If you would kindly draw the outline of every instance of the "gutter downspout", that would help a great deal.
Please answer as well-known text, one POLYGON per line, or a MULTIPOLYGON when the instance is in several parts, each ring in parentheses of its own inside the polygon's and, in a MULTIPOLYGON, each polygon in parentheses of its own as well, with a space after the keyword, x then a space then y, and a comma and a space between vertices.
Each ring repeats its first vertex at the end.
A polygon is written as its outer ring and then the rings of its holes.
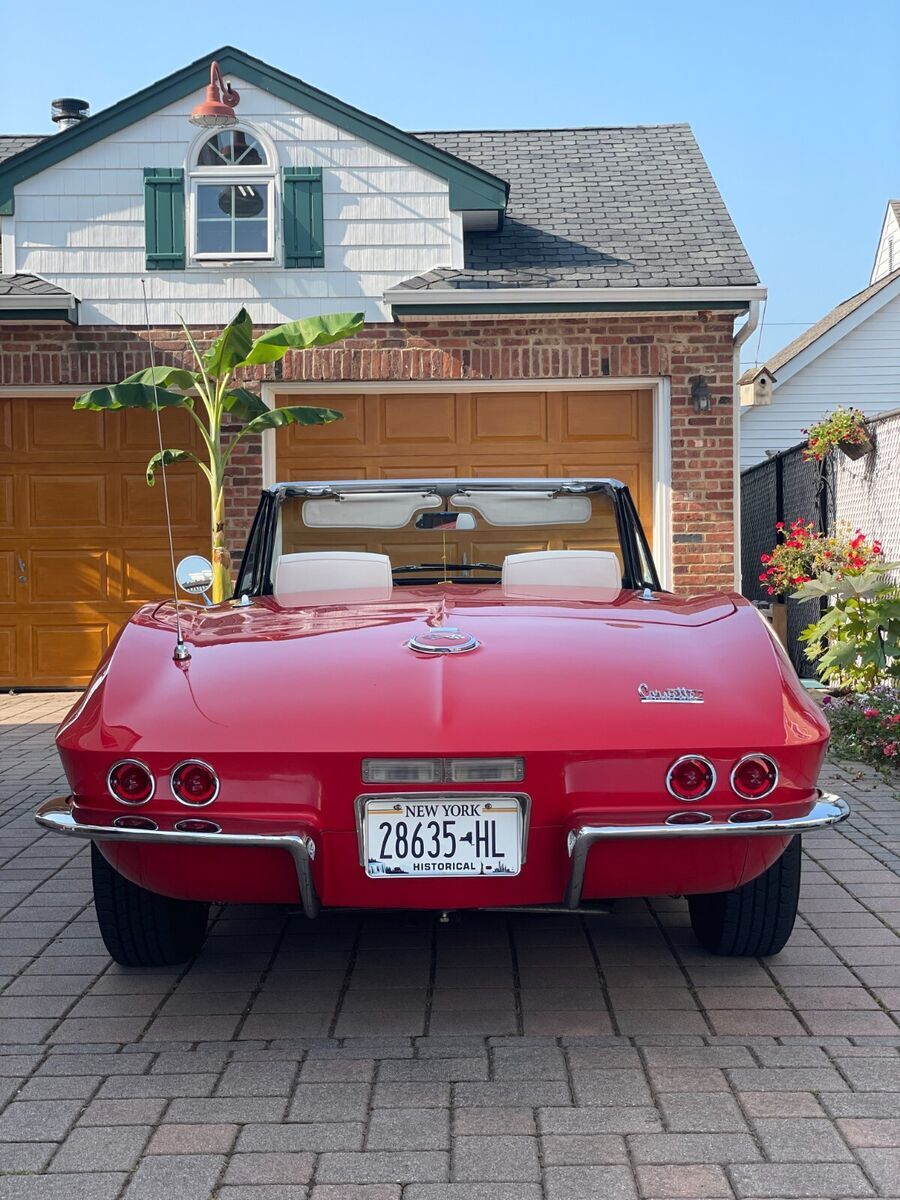
POLYGON ((740 593, 741 585, 741 503, 740 480, 740 456, 741 440, 740 419, 741 415, 739 378, 740 374, 740 349, 757 328, 760 314, 760 300, 751 300, 749 306, 748 319, 736 332, 733 339, 733 509, 734 535, 734 590, 740 593))

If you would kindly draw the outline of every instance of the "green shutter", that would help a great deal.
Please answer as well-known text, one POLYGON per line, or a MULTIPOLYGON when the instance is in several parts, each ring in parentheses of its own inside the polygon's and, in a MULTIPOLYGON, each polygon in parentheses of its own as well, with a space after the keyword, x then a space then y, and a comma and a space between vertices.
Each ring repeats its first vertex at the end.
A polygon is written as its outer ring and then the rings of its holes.
POLYGON ((284 239, 285 255, 285 268, 324 268, 324 236, 321 168, 302 168, 285 168, 283 175, 284 239))
POLYGON ((185 218, 184 173, 181 168, 146 168, 144 172, 145 202, 145 234, 146 266, 147 270, 176 270, 185 268, 185 218))

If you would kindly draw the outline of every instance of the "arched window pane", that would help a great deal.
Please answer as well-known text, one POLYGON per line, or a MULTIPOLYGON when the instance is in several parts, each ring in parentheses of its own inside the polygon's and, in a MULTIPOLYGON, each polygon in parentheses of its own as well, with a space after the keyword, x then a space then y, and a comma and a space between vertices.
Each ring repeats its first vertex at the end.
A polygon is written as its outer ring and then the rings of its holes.
POLYGON ((238 129, 229 129, 214 134, 206 141, 200 151, 197 161, 199 166, 257 166, 267 164, 266 155, 258 141, 249 133, 238 129))

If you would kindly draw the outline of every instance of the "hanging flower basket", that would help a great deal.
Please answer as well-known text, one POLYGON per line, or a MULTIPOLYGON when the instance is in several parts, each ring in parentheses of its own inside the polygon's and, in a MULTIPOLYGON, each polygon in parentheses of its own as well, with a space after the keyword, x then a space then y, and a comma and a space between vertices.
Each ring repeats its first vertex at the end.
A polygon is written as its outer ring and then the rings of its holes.
POLYGON ((868 454, 873 450, 873 441, 866 430, 864 440, 857 441, 843 440, 838 443, 838 449, 847 457, 852 460, 857 460, 862 458, 868 454))
POLYGON ((807 434, 807 445, 803 453, 804 459, 821 461, 829 457, 835 449, 839 449, 852 459, 860 458, 872 449, 872 437, 865 423, 865 415, 858 409, 848 409, 838 405, 833 411, 807 430, 801 431, 807 434))

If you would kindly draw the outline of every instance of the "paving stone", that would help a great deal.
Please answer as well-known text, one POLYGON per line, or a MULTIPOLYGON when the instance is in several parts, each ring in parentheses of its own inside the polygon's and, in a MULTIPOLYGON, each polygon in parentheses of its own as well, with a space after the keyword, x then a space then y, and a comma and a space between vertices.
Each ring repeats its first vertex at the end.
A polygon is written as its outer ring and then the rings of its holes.
POLYGON ((171 1200, 175 1196, 202 1198, 212 1193, 225 1161, 224 1156, 212 1155, 178 1155, 151 1155, 143 1159, 134 1173, 125 1194, 125 1200, 171 1200))
MULTIPOLYGON (((404 1200, 541 1200, 542 1194, 540 1185, 536 1183, 470 1182, 456 1182, 441 1184, 413 1184, 406 1187, 403 1192, 404 1200)), ((333 1200, 347 1200, 348 1195, 335 1196, 333 1200)))
POLYGON ((576 1102, 580 1104, 621 1106, 626 1105, 644 1105, 652 1102, 651 1094, 643 1072, 632 1070, 577 1069, 572 1071, 572 1076, 576 1102))
POLYGON ((568 1084, 562 1081, 533 1081, 506 1080, 481 1083, 460 1083, 452 1085, 454 1106, 471 1107, 493 1106, 506 1107, 527 1107, 531 1108, 548 1105, 569 1105, 571 1101, 568 1084))
POLYGON ((518 1181, 527 1182, 540 1180, 541 1175, 537 1151, 537 1140, 533 1138, 503 1135, 458 1137, 454 1142, 451 1158, 451 1178, 455 1181, 518 1181))
POLYGON ((548 1134, 541 1137, 541 1148, 542 1160, 546 1166, 571 1165, 624 1164, 628 1162, 624 1137, 609 1134, 557 1135, 548 1134))
POLYGON ((530 1108, 457 1108, 452 1111, 453 1132, 454 1136, 505 1134, 533 1136, 536 1131, 534 1115, 530 1108))
POLYGON ((316 1153, 327 1151, 362 1150, 365 1128, 362 1122, 346 1122, 324 1123, 311 1122, 300 1124, 249 1124, 240 1131, 237 1146, 238 1151, 255 1152, 273 1151, 296 1152, 306 1151, 316 1153))
POLYGON ((265 1096, 286 1095, 290 1092, 297 1070, 296 1064, 289 1062, 258 1063, 244 1062, 229 1065, 225 1070, 215 1090, 216 1096, 265 1096))
MULTIPOLYGON (((488 1080, 488 1057, 484 1055, 479 1058, 434 1058, 411 1060, 387 1060, 381 1063, 378 1075, 379 1084, 391 1081, 417 1082, 438 1081, 463 1082, 488 1080)), ((305 1077, 305 1067, 300 1079, 305 1077)))
POLYGON ((544 1168, 545 1197, 549 1200, 597 1200, 601 1197, 605 1200, 636 1200, 637 1194, 630 1170, 626 1167, 610 1166, 555 1166, 544 1168))
POLYGON ((139 1125, 156 1123, 168 1103, 164 1098, 146 1098, 125 1100, 92 1100, 77 1121, 80 1126, 129 1125, 139 1125))
POLYGON ((757 1119, 754 1123, 757 1136, 767 1157, 775 1162, 836 1162, 852 1160, 852 1153, 828 1119, 757 1119))
POLYGON ((857 1156, 868 1174, 881 1194, 900 1193, 900 1147, 896 1146, 881 1148, 865 1148, 857 1150, 857 1156))
POLYGON ((238 1126, 234 1124, 203 1125, 193 1124, 163 1124, 156 1129, 147 1147, 146 1154, 225 1154, 231 1150, 238 1132, 238 1126))
POLYGON ((669 1164, 664 1166, 638 1166, 635 1172, 643 1195, 668 1200, 732 1200, 733 1192, 722 1167, 710 1165, 700 1165, 682 1166, 669 1164))
POLYGON ((320 1156, 316 1175, 317 1183, 367 1183, 397 1182, 402 1184, 417 1182, 446 1182, 449 1177, 449 1153, 436 1151, 410 1152, 371 1151, 362 1153, 324 1153, 320 1156))
POLYGON ((753 1165, 738 1165, 731 1167, 729 1173, 738 1196, 764 1200, 775 1198, 787 1200, 797 1197, 823 1198, 828 1197, 867 1197, 875 1194, 859 1166, 851 1164, 781 1164, 762 1163, 753 1165))
POLYGON ((732 1095, 718 1092, 671 1092, 659 1095, 658 1105, 670 1131, 692 1133, 733 1132, 747 1132, 747 1123, 732 1095))
MULTIPOLYGON (((402 1190, 399 1184, 362 1184, 358 1185, 338 1184, 317 1184, 310 1193, 310 1200, 400 1200, 402 1190)), ((432 1185, 411 1185, 412 1188, 427 1187, 432 1185)), ((408 1188, 406 1193, 409 1197, 413 1192, 408 1188)), ((444 1188, 448 1185, 437 1185, 444 1188)), ((263 1196, 259 1200, 266 1200, 263 1196)))
POLYGON ((299 1084, 294 1090, 287 1116, 288 1121, 342 1121, 365 1120, 368 1110, 370 1088, 367 1084, 347 1082, 332 1083, 317 1083, 299 1084))
POLYGON ((0 1199, 5 1200, 115 1200, 128 1177, 125 1173, 103 1172, 90 1174, 26 1175, 4 1176, 0 1181, 0 1199))
POLYGON ((29 1142, 7 1143, 0 1143, 0 1175, 8 1173, 29 1173, 42 1171, 58 1148, 58 1142, 29 1142))
POLYGON ((837 1127, 844 1139, 851 1148, 891 1148, 900 1146, 900 1119, 843 1119, 836 1122, 837 1127))
POLYGON ((377 1082, 373 1090, 371 1104, 378 1107, 423 1108, 447 1107, 450 1102, 451 1084, 444 1082, 377 1082))
POLYGON ((70 1133, 54 1158, 49 1168, 53 1172, 114 1171, 127 1171, 134 1168, 152 1131, 148 1126, 77 1128, 70 1133))
POLYGON ((377 1108, 371 1114, 366 1141, 366 1150, 444 1150, 450 1148, 449 1113, 446 1109, 438 1108, 429 1109, 377 1108))
POLYGON ((716 1163, 729 1164, 755 1162, 762 1157, 752 1137, 742 1134, 728 1133, 706 1134, 676 1133, 636 1134, 629 1137, 629 1146, 635 1162, 641 1164, 716 1163))
POLYGON ((305 1184, 310 1181, 315 1164, 315 1156, 310 1153, 272 1152, 236 1153, 231 1157, 224 1178, 226 1184, 262 1185, 275 1184, 305 1184))
POLYGON ((14 1101, 0 1114, 0 1142, 61 1140, 84 1107, 79 1099, 72 1100, 14 1101))
POLYGON ((614 1133, 620 1134, 661 1132, 663 1127, 659 1114, 654 1107, 631 1107, 619 1108, 610 1106, 593 1108, 542 1108, 538 1110, 538 1124, 541 1134, 591 1134, 614 1133))

